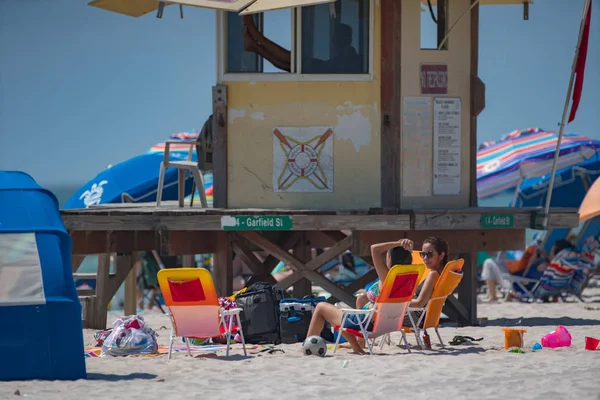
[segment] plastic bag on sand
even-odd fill
[[[147,325],[141,316],[132,315],[118,318],[113,324],[113,329],[109,336],[104,341],[101,355],[122,356],[130,355],[153,354],[158,353],[158,346],[156,338],[159,335]]]
[[[550,348],[567,347],[571,345],[572,340],[571,335],[567,328],[563,326],[558,326],[556,330],[547,334],[541,339],[541,343],[544,348]]]

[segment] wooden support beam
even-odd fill
[[[169,251],[162,254],[179,255],[206,254],[213,253],[217,247],[215,239],[216,237],[213,232],[205,231],[168,231],[163,234],[161,240],[168,243],[168,247],[166,244],[161,244],[161,248]]]
[[[459,257],[464,259],[465,261],[462,271],[463,271],[463,277],[457,289],[458,297],[458,301],[465,307],[467,315],[464,315],[467,325],[478,326],[477,313],[477,252],[471,252],[469,253],[464,253],[459,255]]]
[[[182,258],[182,266],[185,268],[195,268],[196,266],[195,255],[191,255],[187,254],[189,255],[183,255]]]
[[[305,232],[312,248],[324,248],[333,246],[337,243],[342,240],[351,233],[345,234],[339,231],[307,231]]]
[[[478,204],[477,189],[477,174],[476,170],[477,152],[477,117],[482,112],[485,107],[485,85],[478,76],[479,40],[479,10],[480,4],[476,4],[471,10],[470,17],[470,38],[471,78],[471,89],[470,93],[471,99],[471,107],[470,136],[469,149],[470,176],[469,205],[476,208]],[[471,0],[472,3],[477,0]]]
[[[228,139],[227,120],[227,87],[224,85],[217,85],[212,87],[213,109],[213,155],[214,205],[215,208],[227,208],[227,197],[228,193],[227,188],[228,180],[227,167],[228,160],[227,143]]]
[[[162,254],[184,255],[213,253],[216,248],[215,236],[213,231],[137,231],[125,230],[123,231],[71,231],[72,244],[72,254],[79,255],[114,253],[121,253],[157,250]]]
[[[371,269],[366,273],[344,288],[348,293],[354,293],[361,289],[365,288],[367,284],[377,279],[377,273],[375,269]],[[333,304],[340,300],[336,297],[332,295],[327,301]],[[356,307],[354,302],[353,304],[347,304],[352,307]]]
[[[102,254],[98,256],[98,264],[96,284],[96,298],[94,302],[94,308],[89,326],[94,329],[105,329],[107,326],[107,307],[112,297],[109,297],[110,291],[109,275],[110,263],[110,254]]]
[[[381,126],[381,206],[385,208],[400,209],[401,180],[400,176],[401,154],[401,39],[401,1],[393,0],[381,0],[381,113],[382,117]]]
[[[265,274],[265,267],[251,250],[246,241],[243,237],[235,233],[230,234],[233,249],[237,255],[252,272],[253,275],[261,275]]]
[[[215,232],[217,243],[217,250],[214,254],[213,268],[214,280],[218,296],[222,297],[231,295],[233,292],[233,262],[231,242],[230,240],[229,233],[224,231],[222,232]]]
[[[309,262],[312,258],[311,249],[306,232],[299,232],[300,238],[297,243],[293,250],[294,255],[301,263],[305,264]],[[312,282],[306,278],[300,277],[293,285],[293,296],[299,299],[312,294]],[[293,273],[292,276],[296,275],[298,273]]]
[[[75,273],[81,265],[83,261],[85,258],[85,256],[81,255],[72,255],[71,259],[72,265],[72,272]]]
[[[447,299],[442,310],[442,311],[451,321],[455,322],[460,326],[465,326],[469,325],[469,313],[468,311],[455,295],[450,295]]]
[[[248,280],[248,285],[261,281],[275,285],[277,283],[271,274],[273,269],[276,267],[280,260],[270,254],[269,254],[263,263],[264,267],[264,275],[254,275]],[[278,246],[285,250],[293,249],[299,239],[299,234],[296,232],[282,232],[275,241]],[[252,244],[258,248],[260,247]]]
[[[132,267],[125,280],[124,295],[124,315],[137,315],[137,284],[136,280],[137,276],[137,271]]]
[[[107,305],[112,299],[120,287],[124,282],[130,273],[133,268],[134,263],[133,254],[129,253],[125,254],[117,254],[115,261],[115,273],[109,275],[108,280],[107,296],[108,298]]]
[[[359,256],[363,256],[370,255],[370,251],[369,246],[376,243],[393,241],[404,237],[409,238],[414,241],[416,250],[421,247],[423,240],[430,236],[439,236],[447,240],[449,244],[451,253],[456,254],[464,252],[481,251],[490,251],[511,250],[520,249],[525,241],[525,230],[506,230],[461,230],[401,231],[366,231],[360,232],[360,239],[363,244],[357,248],[363,252],[353,254]]]
[[[295,257],[275,244],[269,241],[258,233],[249,231],[241,233],[246,239],[265,250],[267,252],[285,262],[293,269],[312,281],[314,283],[319,285],[333,295],[334,295],[346,302],[350,303],[354,302],[354,296],[346,292],[340,287],[329,280],[320,274],[314,271],[305,269],[304,264]]]
[[[314,259],[305,264],[303,269],[314,271],[321,267],[350,248],[353,240],[351,236],[348,236],[322,253]],[[288,276],[278,283],[278,287],[285,289],[302,279],[302,275],[300,272],[296,272]]]

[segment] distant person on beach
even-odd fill
[[[510,291],[512,287],[512,283],[503,278],[504,273],[514,275],[528,270],[534,264],[539,271],[545,270],[552,258],[562,250],[574,247],[572,243],[565,239],[560,239],[555,243],[550,252],[548,257],[540,247],[541,243],[537,241],[526,249],[522,257],[518,260],[507,260],[490,258],[484,261],[481,275],[487,286],[489,302],[494,303],[498,302],[497,293],[498,286]]]
[[[421,255],[426,266],[431,271],[417,290],[416,297],[410,302],[409,307],[422,308],[427,304],[444,267],[448,260],[448,242],[438,237],[431,237],[424,240]],[[380,282],[384,281],[390,268],[395,265],[404,265],[412,263],[413,240],[402,239],[396,242],[379,243],[371,246],[371,252],[375,269],[380,281],[371,286],[377,287],[372,294],[375,298],[359,308],[367,310],[374,306],[380,291]],[[329,322],[332,326],[340,326],[343,313],[341,308],[325,302],[318,304],[312,317],[307,336],[317,335],[322,331],[325,321]],[[355,336],[342,332],[344,336],[348,341],[354,352],[358,354],[366,354]],[[348,317],[343,328],[360,329],[358,321],[365,318],[366,314],[352,315]],[[411,326],[410,318],[406,315],[404,321],[404,326]],[[366,330],[373,331],[372,323]],[[421,317],[416,314],[416,318]]]
[[[154,251],[145,251],[140,254],[140,259],[136,262],[137,282],[138,289],[137,293],[138,309],[144,309],[144,291],[148,290],[151,292],[147,307],[147,310],[151,310],[155,305],[155,299],[158,293],[159,287],[157,276],[158,271],[160,271],[162,262],[157,252],[153,250]]]

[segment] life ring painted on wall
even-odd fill
[[[305,176],[312,175],[318,167],[318,155],[316,151],[312,146],[305,144],[300,144],[293,147],[288,154],[288,165],[292,173],[297,176]]]

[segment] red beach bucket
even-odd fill
[[[598,350],[598,348],[600,344],[600,340],[592,337],[586,337],[585,340],[585,349],[588,350]]]

